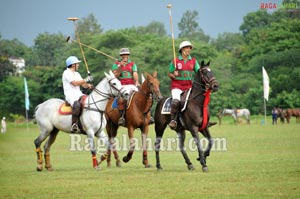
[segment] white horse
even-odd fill
[[[107,143],[107,136],[103,131],[106,126],[106,120],[104,114],[105,108],[109,98],[121,95],[125,98],[128,98],[129,94],[128,90],[124,89],[120,82],[110,70],[109,74],[105,73],[106,78],[101,81],[86,98],[80,119],[83,131],[82,133],[87,135],[88,140],[92,155],[93,165],[94,169],[99,169],[97,162],[95,145],[94,144],[94,136],[100,139],[106,139]],[[35,110],[35,118],[40,130],[40,134],[34,141],[36,149],[38,166],[37,167],[37,171],[42,171],[43,167],[43,153],[40,147],[43,141],[47,138],[49,138],[44,146],[44,150],[45,168],[48,170],[53,170],[50,161],[50,147],[54,142],[59,131],[63,131],[67,133],[71,133],[71,114],[64,115],[59,113],[59,109],[64,102],[62,99],[52,98],[38,105]]]
[[[237,122],[237,119],[241,117],[245,117],[245,120],[246,118],[248,124],[250,124],[250,111],[247,109],[224,109],[220,111],[218,115],[219,121],[220,126],[221,124],[221,118],[224,116],[232,116],[236,125]]]

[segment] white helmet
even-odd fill
[[[179,51],[181,54],[181,50],[183,47],[190,46],[192,49],[193,45],[188,41],[184,41],[180,43],[179,47]]]
[[[7,118],[3,117],[3,121],[4,120]]]
[[[128,48],[121,48],[120,51],[120,55],[130,55],[130,52]]]
[[[68,67],[73,64],[80,63],[81,61],[75,56],[71,56],[67,58],[66,61],[66,66]]]

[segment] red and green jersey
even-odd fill
[[[120,66],[121,68],[121,73],[119,77],[118,77],[122,85],[135,84],[133,77],[133,72],[137,72],[137,67],[135,63],[129,60],[125,66],[121,66],[121,60],[119,60],[115,62],[112,67],[112,70],[117,70]]]
[[[180,54],[180,56],[176,58],[176,68],[175,68],[174,64],[174,60],[170,63],[169,68],[169,72],[173,73],[176,70],[177,70],[179,75],[175,77],[176,78],[172,80],[171,85],[171,89],[177,88],[182,90],[186,90],[192,87],[192,81],[194,77],[194,73],[198,71],[200,67],[196,59],[191,57],[189,54],[188,59],[187,61],[183,60],[182,56]]]

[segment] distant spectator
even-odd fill
[[[1,133],[5,134],[6,132],[6,119],[7,118],[3,117],[1,123]]]
[[[275,106],[272,110],[272,124],[274,124],[272,125],[277,124],[278,112],[276,107]]]

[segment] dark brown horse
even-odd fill
[[[190,94],[187,100],[187,104],[185,110],[179,113],[179,119],[176,131],[179,139],[179,147],[187,165],[189,170],[193,170],[194,168],[186,152],[184,145],[185,137],[186,137],[185,130],[189,130],[190,131],[198,149],[199,157],[197,160],[199,160],[202,166],[202,169],[204,172],[208,170],[206,163],[206,157],[209,156],[210,152],[213,142],[208,128],[209,118],[208,111],[208,106],[204,107],[205,98],[210,99],[204,96],[207,91],[209,96],[210,90],[214,92],[218,90],[218,83],[209,66],[209,61],[206,65],[202,60],[201,67],[195,75]],[[165,129],[170,121],[170,114],[162,114],[163,105],[168,98],[164,98],[158,102],[155,112],[155,124],[156,140],[155,144],[156,158],[156,166],[158,170],[162,169],[159,155],[160,145]],[[201,146],[198,132],[200,131],[209,141],[207,149],[204,152]],[[181,102],[182,106],[185,101],[182,97]],[[203,120],[207,120],[205,125],[203,126]],[[205,113],[208,115],[207,117],[203,117]]]
[[[139,90],[133,93],[129,101],[126,109],[125,118],[125,125],[128,130],[128,134],[130,143],[130,148],[128,154],[122,159],[126,163],[131,159],[135,148],[134,134],[134,130],[138,128],[140,129],[142,134],[143,156],[143,163],[146,167],[150,167],[147,157],[147,153],[146,140],[148,134],[150,117],[150,110],[153,103],[153,99],[158,100],[162,98],[159,87],[160,83],[157,78],[157,73],[156,71],[151,75],[146,73],[146,80],[142,84]],[[113,108],[114,98],[108,101],[105,112],[107,120],[106,130],[109,137],[109,142],[107,152],[103,155],[101,157],[99,164],[106,159],[108,166],[110,166],[111,152],[112,151],[116,160],[117,166],[120,166],[121,160],[120,162],[119,157],[114,145],[114,138],[116,137],[119,126],[118,125],[118,120],[120,116],[118,108]]]

